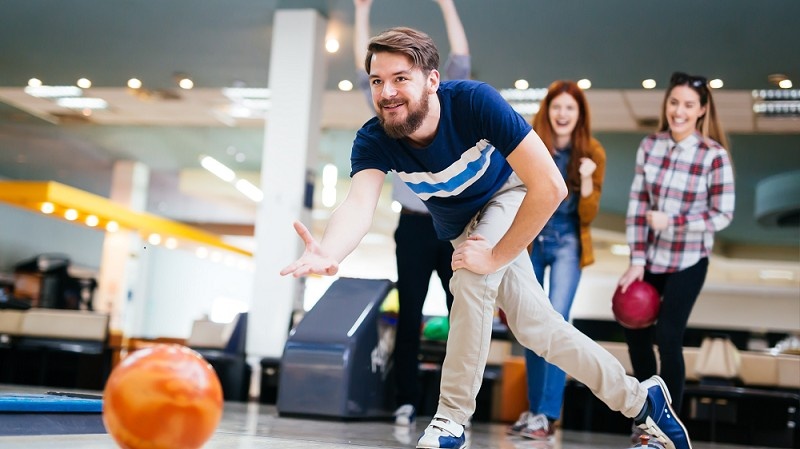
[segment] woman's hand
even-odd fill
[[[651,211],[646,211],[646,219],[648,224],[653,230],[658,231],[662,231],[668,228],[669,222],[669,215],[663,212],[659,211]]]
[[[643,280],[644,270],[644,266],[635,266],[631,265],[621,277],[618,284],[621,288],[623,294],[634,281],[640,280],[639,281]]]

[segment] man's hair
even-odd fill
[[[372,56],[376,53],[383,52],[398,53],[403,54],[410,58],[414,67],[419,67],[423,72],[428,73],[432,70],[438,70],[439,62],[439,55],[438,50],[432,39],[426,34],[415,29],[404,27],[396,27],[385,30],[371,39],[369,43],[365,60],[365,68],[368,75],[370,73]]]

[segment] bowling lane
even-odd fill
[[[222,421],[204,449],[299,449],[412,448],[429,417],[422,417],[415,429],[398,428],[387,422],[322,420],[279,417],[274,406],[251,403],[228,402],[225,406]],[[505,424],[476,423],[468,435],[469,449],[619,449],[626,447],[627,437],[623,435],[614,435],[557,430],[555,442],[550,445],[505,435]],[[88,435],[45,435],[0,437],[0,449],[113,449],[118,447],[108,434]],[[9,385],[0,385],[0,393],[42,393],[47,390]],[[740,446],[695,442],[694,449],[744,449]],[[753,447],[749,449],[767,449]]]

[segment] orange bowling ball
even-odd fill
[[[184,346],[168,344],[160,344],[133,352],[111,371],[103,393],[103,421],[106,428],[117,443],[124,449],[199,449],[213,434],[221,418],[223,409],[223,395],[220,382],[214,370],[200,354]]]

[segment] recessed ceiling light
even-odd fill
[[[142,87],[142,83],[139,79],[135,78],[132,78],[128,80],[127,85],[129,88],[134,89],[138,89]]]
[[[525,90],[529,88],[529,83],[527,80],[523,79],[519,79],[515,81],[514,85],[516,89],[521,90]]]
[[[183,89],[188,90],[193,88],[194,84],[192,80],[188,78],[183,78],[178,81],[178,85]]]
[[[41,205],[40,209],[42,213],[46,214],[50,214],[54,212],[55,208],[53,203],[49,202],[45,202]]]
[[[93,215],[88,215],[85,220],[86,225],[90,227],[94,227],[98,225],[99,224],[99,220],[97,216]]]
[[[91,87],[92,83],[89,79],[85,78],[81,78],[76,81],[77,86],[83,89],[87,89]]]
[[[338,40],[334,38],[330,38],[326,40],[325,46],[326,50],[330,53],[336,53],[340,47],[340,44]]]
[[[783,79],[785,80],[781,80],[778,84],[779,87],[785,89],[789,89],[793,87],[793,84],[791,80],[789,79]]]
[[[642,87],[646,89],[651,89],[655,88],[657,84],[655,80],[653,79],[646,79],[642,81]]]
[[[577,82],[578,87],[584,90],[587,90],[591,88],[592,84],[590,80],[588,79],[582,79]]]
[[[724,86],[724,82],[720,79],[713,79],[709,81],[709,87],[716,89],[722,88]]]
[[[338,83],[338,86],[339,90],[344,91],[351,91],[353,88],[353,84],[351,81],[347,80],[343,80]]]
[[[32,78],[28,80],[28,86],[31,87],[38,87],[42,86],[42,81],[36,78]]]

